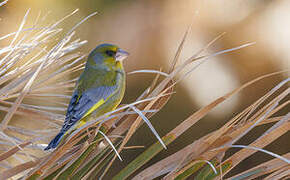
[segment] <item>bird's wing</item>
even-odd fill
[[[63,132],[68,130],[71,127],[79,120],[88,115],[98,108],[100,106],[106,102],[112,95],[116,93],[117,89],[117,88],[116,84],[115,86],[102,86],[89,89],[81,93],[76,89],[72,96],[70,103],[68,107],[65,121],[63,126],[62,129]]]

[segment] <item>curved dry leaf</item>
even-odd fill
[[[20,150],[19,147],[13,147],[13,148],[1,154],[0,155],[0,161],[2,161],[10,157],[15,154]],[[30,142],[26,142],[19,145],[22,149],[23,148],[28,145],[32,143]]]
[[[20,173],[33,167],[39,163],[40,161],[41,160],[38,160],[34,161],[30,161],[13,167],[13,168],[6,170],[2,172],[0,172],[0,177],[4,179],[7,179],[12,177]]]
[[[270,160],[261,164],[246,171],[240,173],[236,175],[229,178],[227,179],[234,179],[240,177],[244,177],[250,180],[250,179],[254,179],[256,178],[264,175],[276,171],[282,167],[288,166],[286,165],[288,164],[284,162],[279,159],[275,158],[275,159]],[[290,153],[286,153],[288,154],[283,155],[284,158],[290,159]],[[251,173],[254,172],[256,173]]]

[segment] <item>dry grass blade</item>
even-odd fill
[[[187,38],[189,32],[190,32],[192,25],[192,23],[191,23],[184,34],[184,35],[179,45],[176,53],[175,54],[173,61],[169,70],[169,72],[172,72],[175,68],[176,65],[178,61],[184,45],[185,41]]]
[[[207,160],[194,160],[194,161],[188,164],[181,169],[177,168],[176,168],[166,175],[163,179],[165,180],[169,180],[175,178],[179,175],[185,171],[189,168],[195,165],[196,164],[200,163],[204,164],[204,163],[208,164],[211,169],[212,169],[215,174],[218,174],[218,172],[215,167],[215,165],[211,162]]]
[[[126,73],[129,75],[129,74],[144,73],[150,73],[164,75],[162,76],[168,77],[169,75],[167,73],[155,70],[147,70],[143,69],[145,70],[137,70],[130,72]]]
[[[0,2],[0,8],[2,6],[8,2],[8,0],[4,0],[3,2]]]
[[[2,161],[10,157],[16,153],[20,150],[22,150],[17,147],[13,147],[13,148],[1,154],[0,155],[0,161]],[[21,144],[20,143],[19,147],[23,148],[28,145],[32,143],[30,142],[26,142]]]
[[[100,135],[101,133],[102,135],[110,145],[119,159],[121,160],[119,161],[123,161],[120,155],[116,149],[113,144],[107,136],[101,131],[99,131]]]
[[[235,180],[239,178],[250,179],[248,180],[253,179],[261,176],[278,170],[278,169],[282,167],[287,166],[287,163],[284,162],[279,159],[273,159],[271,160],[266,162],[259,165],[248,170],[238,174],[227,179],[229,179]],[[285,157],[283,158],[290,159],[290,153],[288,153],[282,156]]]
[[[262,152],[270,155],[283,161],[287,163],[288,164],[290,164],[290,160],[279,155],[269,151],[259,148],[250,146],[240,145],[232,145],[228,147],[239,148],[249,149]],[[288,124],[289,126],[290,124],[290,123]],[[217,148],[216,150],[218,150]]]
[[[7,179],[13,177],[15,175],[20,173],[33,167],[39,163],[40,161],[41,160],[38,160],[34,161],[30,161],[16,166],[12,168],[7,170],[0,173],[0,177],[4,179]]]
[[[200,60],[200,62],[192,68],[178,79],[175,83],[177,83],[184,79],[184,78],[190,74],[195,70],[201,65],[209,60],[214,57],[222,54],[226,54],[226,53],[238,50],[252,45],[256,43],[253,42],[252,43],[248,43],[232,48],[220,51],[206,56],[202,56],[197,58],[187,60],[190,62],[189,60],[193,61],[196,60]],[[186,65],[187,62],[183,63]]]
[[[283,179],[289,179],[290,175],[290,167],[283,167],[281,168],[275,172],[274,172],[265,178],[263,179],[265,180],[280,179],[278,180]]]
[[[148,126],[153,133],[164,148],[165,149],[167,149],[166,145],[164,143],[159,135],[153,126],[147,118],[139,109],[134,106],[129,107],[132,108],[144,121]]]

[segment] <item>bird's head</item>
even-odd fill
[[[129,53],[119,48],[118,46],[110,44],[102,44],[98,46],[89,54],[88,61],[89,65],[98,67],[105,66],[112,68],[121,68],[122,66],[122,61],[128,57]]]

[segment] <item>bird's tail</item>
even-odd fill
[[[63,132],[61,132],[57,134],[53,140],[51,140],[51,141],[48,145],[44,150],[47,150],[56,148],[57,146],[60,142],[65,133]]]

